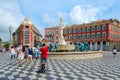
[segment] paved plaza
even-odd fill
[[[36,72],[38,69],[40,62],[39,60],[38,62],[34,61],[33,63],[28,63],[26,64],[24,60],[22,67],[18,67],[19,64],[17,59],[10,59],[10,54],[8,53],[4,55],[0,55],[0,80],[120,80],[120,54],[117,54],[117,56],[113,58],[113,56],[111,52],[103,52],[103,57],[94,59],[84,59],[86,60],[70,59],[66,60],[62,59],[49,59],[48,64],[48,68],[46,73],[44,74],[37,74]]]

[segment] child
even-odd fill
[[[38,49],[36,47],[35,50],[35,52],[36,62],[39,58],[40,54]]]
[[[39,50],[36,48],[35,49],[35,54],[36,60],[38,60],[40,56]]]
[[[114,58],[117,53],[117,50],[115,46],[113,49],[113,56]]]
[[[14,47],[12,45],[11,50],[11,59],[14,58],[15,58],[16,54]]]

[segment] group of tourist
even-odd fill
[[[5,54],[6,50],[5,51],[5,47],[0,47],[0,54]]]
[[[41,65],[44,64],[45,64],[45,69],[46,71],[47,64],[48,50],[48,46],[47,48],[45,44],[43,44],[43,46],[39,49],[35,47],[33,49],[31,45],[29,46],[22,46],[22,44],[18,44],[20,45],[17,47],[15,46],[11,46],[9,49],[11,54],[10,58],[13,59],[14,58],[18,58],[19,62],[19,67],[21,67],[24,59],[26,60],[26,62],[27,64],[29,59],[32,64],[34,58],[35,59],[36,59],[37,62],[40,57],[41,61],[40,67],[41,69]],[[40,56],[41,54],[41,58]]]
[[[11,57],[10,58],[12,59],[17,57],[19,61],[20,65],[19,65],[21,68],[24,59],[26,59],[26,63],[27,63],[29,59],[32,63],[34,58],[35,59],[38,61],[39,57],[41,59],[40,68],[41,70],[41,65],[44,64],[45,66],[45,72],[47,68],[47,64],[48,52],[48,48],[44,43],[40,49],[37,49],[35,46],[34,50],[31,45],[29,46],[22,46],[22,44],[21,44],[17,47],[12,46],[10,49],[9,49],[11,53]],[[113,56],[114,58],[117,53],[117,51],[116,47],[114,47],[112,53],[113,51]],[[38,72],[41,72],[39,69]],[[41,54],[41,58],[40,56]]]

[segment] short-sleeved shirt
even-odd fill
[[[15,52],[15,49],[13,47],[11,50],[11,54],[13,55],[17,54]]]
[[[48,48],[46,47],[42,47],[41,49],[40,47],[41,54],[41,58],[47,58],[48,56]]]

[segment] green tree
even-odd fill
[[[0,37],[0,48],[2,45],[2,39]]]
[[[9,42],[5,42],[5,44],[3,45],[7,50],[9,47]]]

